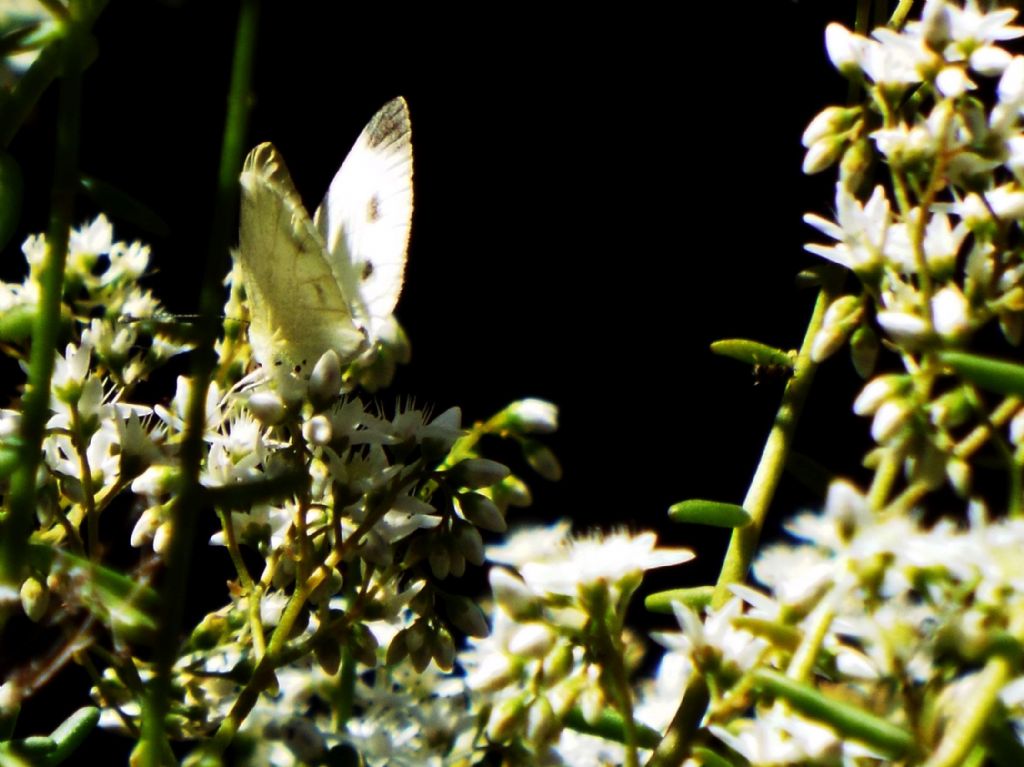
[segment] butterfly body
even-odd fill
[[[346,362],[373,346],[390,320],[402,286],[412,208],[412,159],[408,110],[404,99],[396,98],[383,107],[364,129],[332,181],[323,201],[311,219],[277,150],[269,143],[260,144],[247,155],[240,178],[242,195],[238,265],[246,292],[250,317],[249,337],[254,357],[265,369],[306,375],[323,353],[332,348]]]

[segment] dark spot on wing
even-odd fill
[[[380,218],[380,201],[378,196],[375,193],[369,200],[367,208],[367,220],[371,223],[378,221]]]
[[[361,277],[361,280],[364,281],[368,280],[372,275],[374,271],[374,267],[371,261],[367,260],[363,265]]]

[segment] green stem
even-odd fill
[[[676,767],[684,762],[692,747],[693,738],[710,700],[709,690],[706,678],[703,674],[698,674],[689,679],[681,704],[666,734],[661,740],[652,756],[648,761],[646,767]]]
[[[69,63],[68,39],[75,36],[76,42],[70,46],[75,49],[71,55],[75,57],[70,67],[77,70],[78,77],[87,62],[83,61],[81,43],[109,0],[71,3],[72,21],[65,16],[65,26],[63,32],[44,47],[30,67],[19,80],[9,98],[4,99],[0,115],[0,147],[8,147],[44,92],[56,78],[60,77]],[[62,118],[57,125],[64,126]],[[77,174],[74,181],[77,187]]]
[[[900,29],[902,28],[913,5],[914,0],[900,0],[900,1],[890,17],[889,26],[895,29]]]
[[[156,651],[156,674],[143,707],[142,739],[139,751],[141,767],[156,767],[168,743],[163,721],[168,710],[172,667],[178,651],[190,555],[202,493],[199,481],[202,458],[206,392],[216,364],[213,348],[218,326],[216,321],[223,299],[221,281],[228,268],[229,246],[232,241],[233,210],[237,203],[238,180],[247,125],[251,74],[255,50],[259,0],[242,0],[239,12],[231,79],[208,256],[201,290],[197,342],[192,359],[192,386],[181,453],[182,473],[163,590],[165,608]]]
[[[1011,678],[1014,672],[1011,662],[1005,656],[997,655],[991,657],[973,681],[970,693],[958,708],[957,716],[952,718],[936,752],[924,763],[924,767],[957,767],[963,764],[970,753],[980,741],[997,705],[999,692]]]
[[[810,352],[814,339],[822,325],[825,313],[834,296],[834,291],[826,285],[820,292],[790,379],[787,385],[771,431],[767,439],[760,461],[742,505],[752,519],[748,525],[734,529],[712,600],[712,608],[721,608],[730,598],[729,586],[744,579],[753,557],[772,498],[783,474],[799,416],[809,391],[817,364],[811,360]]]
[[[719,608],[727,602],[730,595],[729,586],[744,579],[754,554],[770,503],[783,473],[799,416],[809,391],[817,364],[811,360],[810,351],[815,337],[822,325],[825,313],[835,294],[834,277],[830,272],[819,294],[789,381],[759,463],[742,506],[752,518],[747,526],[734,529],[712,599],[712,608]],[[700,675],[690,681],[682,701],[661,743],[648,763],[648,767],[666,767],[682,763],[690,751],[693,737],[705,712],[709,699],[707,681]]]
[[[95,488],[92,481],[91,468],[87,454],[88,445],[84,431],[80,412],[76,402],[71,402],[70,407],[72,422],[71,426],[73,444],[78,455],[87,524],[87,550],[89,558],[94,560],[98,559],[100,551],[99,540],[99,515],[97,511],[95,500]]]
[[[787,676],[798,681],[807,681],[812,672],[820,650],[828,631],[835,617],[834,600],[830,592],[824,596],[809,620],[809,627],[805,631],[800,644],[791,659],[787,671]]]
[[[51,201],[51,212],[46,241],[46,251],[39,275],[39,300],[33,322],[28,378],[20,424],[21,438],[19,462],[11,478],[8,513],[0,521],[0,584],[17,588],[23,573],[28,540],[36,513],[36,481],[49,406],[50,390],[59,325],[64,274],[73,212],[74,197],[77,186],[82,73],[79,64],[81,36],[70,26],[67,35],[51,44],[64,67],[59,89],[56,156]],[[0,615],[1,626],[6,616]]]

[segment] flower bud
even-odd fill
[[[173,526],[171,521],[168,520],[159,525],[154,535],[152,544],[154,552],[164,556],[169,549],[173,535]]]
[[[451,595],[446,598],[445,603],[448,616],[454,626],[468,635],[479,639],[489,635],[489,628],[487,621],[480,607],[474,602],[466,597]]]
[[[524,456],[531,467],[546,480],[553,481],[561,480],[562,469],[554,453],[547,447],[537,442],[527,439],[523,444]]]
[[[574,664],[573,650],[570,644],[560,644],[543,659],[542,670],[543,678],[546,684],[550,687],[563,679],[572,671]]]
[[[878,323],[888,335],[898,342],[912,344],[927,339],[929,335],[929,326],[921,317],[907,312],[893,311],[879,311],[876,316]]]
[[[863,379],[869,378],[874,371],[880,348],[877,335],[872,328],[863,325],[856,328],[850,338],[850,346],[851,360],[858,375]]]
[[[814,142],[807,150],[802,165],[802,172],[807,175],[813,175],[825,170],[833,165],[842,155],[847,143],[844,136],[831,136]]]
[[[896,437],[909,419],[912,411],[904,402],[889,400],[879,407],[875,414],[871,428],[872,437],[878,444],[884,444]]]
[[[560,729],[560,723],[545,695],[541,694],[536,699],[530,708],[527,720],[527,737],[536,749],[541,750],[554,740]]]
[[[527,715],[526,698],[526,692],[504,701],[492,710],[487,726],[487,734],[490,740],[498,743],[510,740],[521,727]]]
[[[496,653],[485,656],[482,662],[467,675],[466,683],[470,690],[484,692],[496,692],[504,688],[516,678],[519,667],[503,654]]]
[[[20,593],[21,603],[26,616],[33,622],[38,622],[45,614],[49,601],[49,593],[44,584],[34,577],[29,577],[21,584]]]
[[[544,658],[554,644],[557,638],[554,632],[546,625],[542,623],[530,623],[519,629],[513,634],[508,643],[508,650],[515,655],[539,659]]]
[[[956,340],[966,335],[970,328],[969,313],[970,309],[966,298],[955,284],[950,284],[937,291],[931,301],[933,320],[936,331],[947,339]]]
[[[275,425],[281,422],[286,413],[286,406],[280,395],[275,392],[267,390],[263,390],[253,393],[249,398],[247,404],[249,409],[260,422],[267,426]]]
[[[897,374],[890,374],[877,377],[866,384],[855,400],[853,406],[853,413],[862,416],[874,414],[880,406],[894,396],[904,391],[910,380],[905,376]]]
[[[538,598],[521,579],[504,567],[492,567],[488,575],[493,596],[500,607],[519,621],[535,615],[539,612],[540,604]]]
[[[311,373],[309,383],[309,392],[311,401],[317,406],[324,406],[336,398],[341,391],[343,380],[341,365],[341,361],[336,351],[329,349],[319,358]]]
[[[441,628],[432,636],[431,649],[433,658],[438,667],[442,670],[447,672],[452,670],[455,656],[455,649],[454,642],[449,632],[445,629]]]
[[[456,496],[461,511],[466,520],[476,526],[489,531],[501,533],[507,531],[507,524],[505,518],[491,499],[479,493],[469,492]]]
[[[322,415],[316,415],[303,424],[302,430],[305,440],[313,445],[322,446],[328,445],[333,437],[333,429],[330,420]]]
[[[445,541],[443,539],[436,542],[430,549],[428,556],[428,561],[432,572],[435,578],[442,580],[446,578],[450,572],[451,560]]]
[[[852,33],[841,24],[833,22],[826,27],[826,47],[829,57],[840,73],[847,77],[859,76],[860,70],[858,51],[863,39]]]
[[[472,564],[479,566],[483,564],[485,560],[484,546],[482,536],[475,526],[458,521],[453,524],[453,541],[459,553]]]
[[[829,106],[814,117],[805,130],[801,140],[804,147],[809,147],[821,140],[845,129],[860,115],[860,108],[847,108],[836,106]]]
[[[511,403],[505,410],[506,417],[511,421],[514,428],[523,433],[550,433],[556,431],[558,426],[558,409],[556,405],[545,400],[534,398],[528,398]]]
[[[459,462],[447,472],[447,476],[455,485],[473,489],[488,487],[499,482],[509,475],[510,471],[505,465],[492,460],[480,458],[470,458]]]
[[[402,629],[393,637],[389,645],[386,653],[385,662],[388,666],[392,666],[402,661],[408,655],[409,649],[406,643],[406,638],[408,633],[408,629]]]

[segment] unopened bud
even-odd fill
[[[286,411],[284,400],[276,392],[266,390],[252,393],[247,403],[249,409],[260,422],[267,426],[277,425],[284,418]]]
[[[340,357],[333,349],[329,349],[320,358],[315,365],[310,376],[309,385],[310,398],[315,405],[325,405],[335,399],[341,391],[343,380]]]
[[[20,593],[21,604],[26,615],[32,622],[38,622],[45,614],[49,601],[49,593],[44,584],[34,577],[29,577],[21,584]]]
[[[558,429],[558,409],[556,405],[545,400],[534,398],[528,398],[511,403],[505,410],[505,414],[519,431],[526,433],[551,433]]]
[[[494,532],[505,532],[507,528],[506,520],[494,502],[489,498],[479,493],[469,492],[457,496],[458,503],[463,516],[472,524],[483,529]]]
[[[314,445],[323,446],[328,445],[333,437],[333,429],[330,420],[322,415],[316,415],[303,424],[302,432],[306,441]]]
[[[448,478],[458,486],[474,489],[488,487],[499,482],[509,475],[510,471],[505,465],[492,460],[480,458],[471,458],[461,461],[450,469],[447,473]]]

